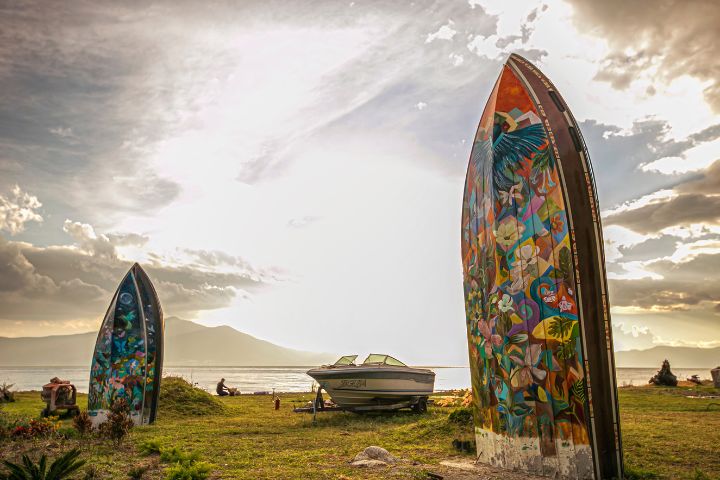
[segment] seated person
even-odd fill
[[[221,378],[220,382],[218,382],[216,389],[217,395],[222,396],[228,396],[226,395],[234,396],[238,394],[237,388],[230,388],[225,385],[225,379]]]
[[[220,382],[218,382],[216,389],[216,394],[220,396],[224,396],[229,395],[229,391],[228,387],[224,385],[225,379],[221,378]]]

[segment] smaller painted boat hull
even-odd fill
[[[349,365],[351,366],[326,366],[310,370],[306,373],[316,380],[338,406],[349,408],[376,405],[388,405],[411,401],[419,397],[425,397],[431,394],[434,389],[435,373],[430,370],[407,367]]]

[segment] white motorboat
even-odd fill
[[[435,373],[430,369],[413,368],[388,355],[382,354],[370,354],[362,364],[355,364],[356,355],[343,356],[333,364],[309,370],[307,374],[316,380],[338,406],[350,409],[377,406],[411,406],[420,411],[425,411],[427,404],[427,398],[434,390]]]

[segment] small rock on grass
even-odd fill
[[[357,467],[382,467],[389,466],[389,464],[385,462],[378,460],[367,459],[369,460],[354,460],[350,465]]]
[[[351,463],[352,466],[367,467],[372,467],[392,465],[397,464],[397,459],[386,450],[383,448],[376,446],[369,446],[361,452],[357,454]]]

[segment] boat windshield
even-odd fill
[[[370,354],[363,363],[363,365],[372,364],[377,364],[395,366],[406,366],[405,364],[394,358],[388,355],[382,354]]]
[[[339,366],[340,366],[354,365],[354,362],[357,357],[357,355],[347,355],[349,356],[344,356],[342,357],[334,363],[334,365]]]

